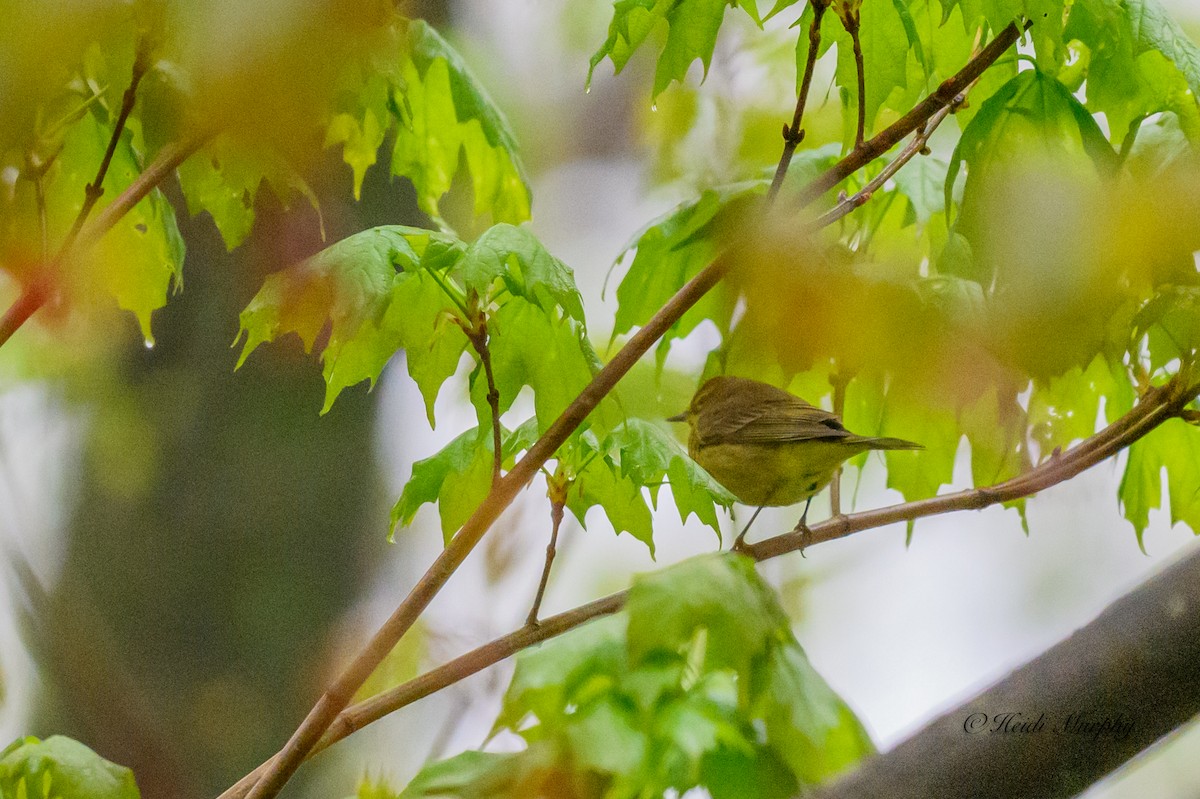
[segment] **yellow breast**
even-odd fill
[[[813,496],[828,484],[839,465],[865,448],[840,441],[811,440],[776,444],[716,444],[697,448],[689,447],[691,456],[744,504],[754,506],[784,506],[796,504]]]

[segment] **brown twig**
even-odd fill
[[[395,610],[335,681],[328,687],[279,753],[263,768],[262,775],[249,793],[250,799],[272,799],[302,763],[361,686],[403,636],[500,515],[538,471],[640,358],[697,302],[722,279],[731,264],[729,256],[723,253],[691,279],[620,349],[509,472],[493,485],[488,495]],[[944,83],[906,115],[842,160],[801,193],[802,202],[810,201],[887,150],[933,117],[1015,42],[1020,32],[1016,25],[1009,25],[955,76]]]
[[[76,239],[95,205],[104,193],[103,184],[128,119],[135,105],[137,88],[147,69],[149,53],[145,39],[139,39],[132,69],[130,82],[123,95],[121,107],[111,135],[94,180],[85,186],[85,194],[84,201],[61,245],[55,261],[61,263],[73,246]]]
[[[782,134],[784,141],[784,149],[767,195],[768,202],[773,201],[781,187],[796,149],[803,140],[805,134],[801,129],[802,119],[810,89],[821,40],[820,25],[829,0],[814,0],[812,4],[813,18],[808,31],[809,45],[793,118],[791,125],[784,125]]]
[[[847,11],[843,18],[844,26],[851,39],[853,54],[856,66],[857,110],[856,130],[854,148],[862,147],[865,137],[866,112],[865,101],[865,77],[864,60],[860,37],[860,11],[856,8]]]
[[[538,616],[555,556],[557,540],[560,527],[564,514],[564,502],[552,499],[551,506],[551,516],[552,524],[550,541],[546,549],[545,562],[533,603],[526,620],[527,625],[534,626],[538,625]]]
[[[867,203],[876,192],[907,163],[915,156],[925,151],[929,138],[941,123],[963,100],[963,94],[958,94],[952,104],[942,108],[927,122],[925,127],[892,161],[888,163],[880,173],[858,192],[841,200],[832,208],[812,223],[814,229],[823,228],[846,216],[859,207]]]
[[[496,384],[489,344],[489,334],[486,317],[479,305],[478,295],[473,290],[468,297],[468,313],[472,318],[461,326],[480,359],[488,389],[486,397],[492,416],[493,456],[492,485],[495,486],[501,478],[503,461],[500,410],[499,405],[500,395]]]

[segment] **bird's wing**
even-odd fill
[[[724,403],[704,414],[712,418],[703,420],[699,427],[707,432],[700,444],[707,445],[727,443],[761,443],[766,444],[821,439],[830,440],[843,439],[854,435],[843,427],[835,414],[810,405],[797,397],[770,397],[745,404]]]

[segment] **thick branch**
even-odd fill
[[[626,344],[601,370],[508,474],[495,483],[488,495],[389,618],[382,625],[341,675],[330,685],[282,749],[269,763],[249,795],[250,799],[272,799],[301,764],[360,687],[412,625],[514,498],[637,361],[701,298],[719,282],[729,268],[729,258],[724,253],[682,287]],[[955,77],[948,80],[906,116],[846,157],[801,194],[808,199],[819,196],[829,187],[817,190],[817,186],[837,173],[839,181],[883,153],[935,115],[1015,42],[1020,32],[1011,24]]]
[[[1200,553],[1195,552],[1108,607],[1097,619],[968,702],[940,716],[890,752],[871,758],[856,770],[815,795],[821,799],[922,799],[926,797],[988,799],[1028,796],[1056,799],[1074,796],[1200,712]]]

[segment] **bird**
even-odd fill
[[[763,507],[781,507],[806,502],[797,528],[807,534],[806,518],[811,498],[830,483],[837,469],[848,459],[867,450],[923,450],[921,444],[897,438],[860,436],[846,429],[838,415],[815,406],[786,391],[761,381],[729,376],[711,377],[696,391],[686,412],[667,418],[672,422],[685,422],[689,425],[688,455],[744,504],[758,507],[732,547],[740,551],[747,531]]]

